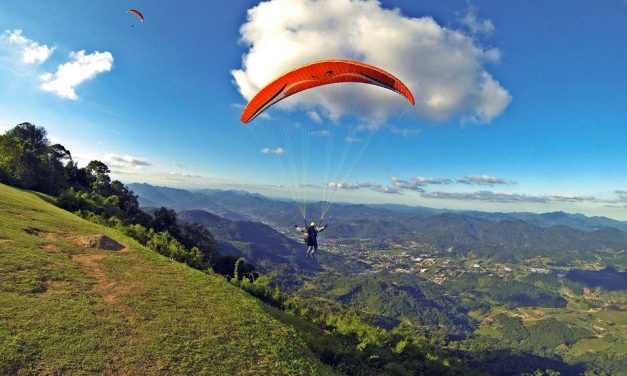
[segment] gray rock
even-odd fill
[[[98,235],[94,235],[87,238],[87,243],[88,247],[93,248],[104,250],[109,250],[118,251],[123,249],[125,247],[119,243],[105,235],[99,234]]]

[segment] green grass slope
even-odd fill
[[[265,305],[216,276],[207,275],[154,253],[112,229],[90,223],[49,203],[50,199],[37,194],[22,191],[0,184],[0,374],[92,374],[98,372],[108,374],[160,374],[327,375],[335,372],[320,363],[292,329],[275,319]],[[104,233],[127,247],[121,251],[107,251],[88,248],[84,245],[84,236]]]

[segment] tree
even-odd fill
[[[31,123],[25,122],[18,125],[5,133],[7,137],[20,139],[27,143],[37,155],[43,155],[48,151],[49,143],[47,136],[47,132],[44,127],[39,127]]]
[[[210,262],[212,258],[216,256],[217,252],[217,243],[211,232],[204,227],[195,223],[191,222],[186,224],[181,228],[180,235],[180,240],[183,245],[189,249],[197,246],[203,255],[203,261]]]
[[[67,184],[71,187],[78,191],[87,190],[91,190],[91,181],[85,168],[79,168],[76,162],[69,160],[64,167]]]
[[[119,207],[125,214],[127,224],[128,223],[138,223],[145,227],[150,226],[151,218],[150,216],[141,210],[137,199],[137,195],[120,181],[116,180],[111,182],[110,187],[111,194],[117,196],[119,201]]]
[[[88,164],[85,169],[91,183],[91,187],[93,191],[104,196],[108,196],[110,193],[110,189],[111,179],[108,174],[111,172],[107,165],[100,161],[96,160],[91,160]]]
[[[179,229],[177,223],[177,218],[176,213],[174,210],[163,207],[154,212],[152,221],[151,226],[155,232],[168,232],[175,237],[179,238]]]
[[[72,158],[70,154],[63,146],[56,144],[51,146],[47,138],[47,131],[42,127],[38,127],[30,123],[21,123],[0,137],[0,168],[3,172],[2,180],[10,184],[27,189],[32,189],[51,194],[58,194],[67,184],[62,161]]]
[[[54,144],[49,147],[49,152],[53,157],[54,159],[61,160],[72,160],[71,154],[69,150],[68,150],[62,145],[58,144]]]

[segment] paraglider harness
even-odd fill
[[[302,239],[305,244],[308,244],[310,236],[311,237],[316,237],[317,234],[316,233],[315,226],[310,226],[306,224],[304,228],[305,228],[305,230],[303,234]],[[320,226],[322,224],[322,220],[320,220],[319,222]]]
[[[313,237],[312,238],[316,236],[315,231],[315,227],[311,226],[308,226],[304,235],[303,238],[304,243],[307,244],[309,240],[310,237]]]

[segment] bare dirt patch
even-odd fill
[[[95,283],[93,289],[98,295],[102,296],[104,303],[115,306],[116,310],[125,310],[120,304],[118,297],[128,292],[132,291],[134,287],[126,284],[122,284],[111,278],[103,271],[101,263],[103,259],[109,258],[109,254],[104,253],[94,253],[93,249],[101,248],[126,251],[126,246],[122,245],[103,235],[94,235],[86,236],[68,233],[57,233],[47,232],[33,228],[29,228],[24,231],[35,234],[47,241],[51,243],[43,244],[42,249],[49,253],[65,253],[75,262],[76,262],[83,273],[94,279]],[[77,245],[83,249],[85,253],[72,254],[65,252],[57,245],[51,242],[65,241]]]
[[[51,244],[46,244],[42,246],[42,248],[43,250],[49,253],[63,253],[63,251],[56,246]]]
[[[0,238],[0,244],[12,242],[11,241],[10,239]]]
[[[98,291],[101,292],[107,289],[112,283],[111,281],[102,270],[100,266],[100,261],[106,256],[98,254],[78,254],[72,256],[72,260],[77,262],[84,273],[94,279],[96,283],[94,288]]]
[[[127,308],[119,301],[119,297],[124,295],[134,290],[136,286],[131,283],[123,283],[108,276],[102,269],[101,264],[102,260],[107,258],[107,255],[90,253],[85,253],[81,254],[76,254],[72,256],[72,260],[77,262],[84,273],[95,280],[94,291],[102,297],[105,303],[114,306],[115,310],[125,312]]]

